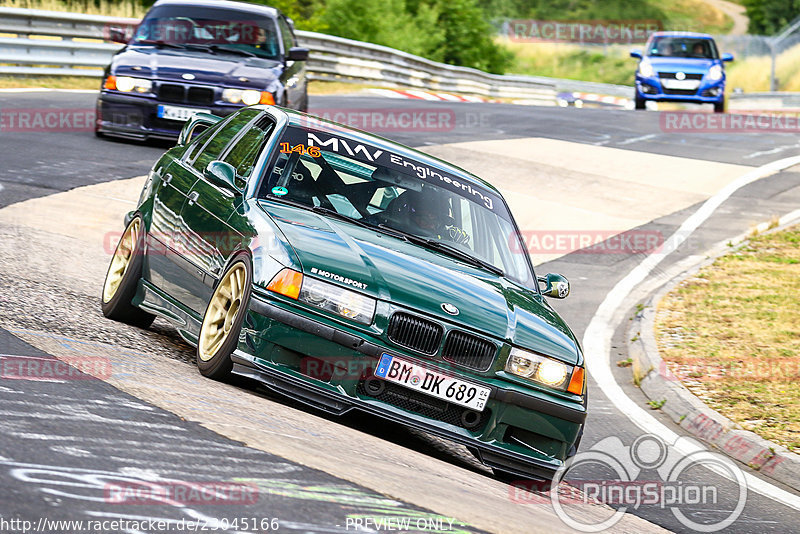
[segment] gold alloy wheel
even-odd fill
[[[107,273],[103,290],[103,302],[108,303],[116,294],[121,282],[127,271],[133,257],[138,242],[140,227],[140,219],[137,217],[132,220],[118,244],[113,256]]]
[[[244,297],[247,274],[244,264],[239,262],[227,272],[216,288],[212,297],[201,328],[198,346],[198,353],[201,361],[209,361],[217,352],[226,340],[236,320]]]

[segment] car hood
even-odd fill
[[[718,60],[691,58],[683,58],[657,57],[649,56],[648,59],[656,72],[673,72],[696,73],[705,74],[711,66],[720,62]]]
[[[118,76],[123,75],[143,77],[162,80],[176,80],[184,82],[182,74],[189,73],[195,76],[193,83],[213,85],[230,84],[237,86],[248,86],[266,88],[268,84],[278,78],[283,67],[279,62],[267,59],[241,56],[223,53],[215,54],[200,51],[164,49],[149,46],[145,47],[131,47],[124,49],[113,58],[112,73]]]
[[[346,287],[459,327],[481,332],[498,340],[554,357],[571,364],[578,363],[578,341],[563,321],[538,293],[524,289],[503,278],[411,243],[299,208],[263,201],[259,204],[272,218],[293,248],[302,266],[304,274]],[[455,317],[443,312],[443,303],[454,304],[460,311]]]

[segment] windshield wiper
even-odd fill
[[[504,271],[492,264],[458,249],[448,244],[432,239],[423,237],[400,230],[391,228],[391,231],[402,236],[402,238],[413,243],[421,245],[427,248],[442,252],[450,256],[488,271],[499,276],[505,276]],[[383,225],[379,225],[383,228],[390,228]]]
[[[250,57],[257,57],[257,55],[251,52],[244,50],[223,45],[213,44],[215,45],[209,45],[209,48],[215,51],[220,51],[243,56]]]
[[[210,46],[201,44],[190,43],[184,45],[185,48],[190,49],[203,51],[211,53],[216,55],[216,51]]]
[[[451,256],[481,268],[499,276],[504,276],[505,274],[503,270],[490,263],[460,250],[448,244],[432,239],[425,239],[425,245],[438,251],[443,252]]]
[[[181,44],[173,43],[168,43],[162,40],[138,40],[133,44],[141,44],[154,45],[160,48],[165,47],[173,48],[178,49],[185,49],[185,45]]]

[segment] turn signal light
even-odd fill
[[[567,391],[578,395],[582,395],[583,393],[585,381],[585,371],[583,367],[575,367],[568,387]]]
[[[108,90],[115,90],[117,89],[116,82],[116,77],[112,75],[109,75],[106,79],[104,84],[104,88]]]
[[[269,290],[293,299],[298,299],[300,293],[303,277],[302,273],[289,269],[284,269],[275,275],[266,288]]]
[[[261,98],[259,103],[262,104],[274,105],[275,103],[274,97],[273,97],[272,93],[265,91],[264,90],[261,94]]]

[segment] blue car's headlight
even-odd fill
[[[123,92],[150,93],[152,89],[152,81],[148,79],[123,76],[116,77],[116,90]]]
[[[707,77],[709,80],[716,81],[721,79],[723,75],[723,71],[721,65],[714,65],[708,70]]]
[[[650,62],[645,59],[640,62],[639,67],[639,74],[643,77],[652,77],[654,74],[654,70]]]

